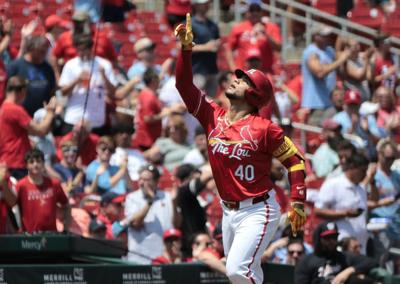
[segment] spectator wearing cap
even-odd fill
[[[337,56],[335,55],[335,51],[329,44],[329,37],[332,31],[329,27],[322,25],[318,25],[313,28],[313,42],[304,50],[302,58],[301,67],[303,78],[302,101],[301,107],[309,110],[310,114],[307,122],[313,125],[318,125],[325,110],[332,105],[330,98],[332,92],[336,84],[336,70],[347,60],[350,55],[350,50],[346,49]]]
[[[87,13],[91,22],[95,23],[99,22],[101,18],[102,2],[101,2],[97,0],[74,0],[74,10],[77,11]]]
[[[139,190],[127,194],[125,205],[125,217],[131,220],[128,230],[128,252],[127,259],[138,264],[150,264],[152,259],[163,254],[164,249],[163,238],[164,232],[170,229],[180,227],[181,215],[177,212],[176,201],[176,191],[166,192],[158,189],[157,184],[160,177],[160,174],[156,167],[150,165],[146,165],[139,170]]]
[[[113,192],[108,192],[102,195],[101,200],[101,205],[99,214],[96,217],[97,223],[101,223],[105,225],[106,229],[105,235],[105,239],[115,239],[119,236],[114,235],[112,227],[114,222],[118,222],[122,218],[123,214],[123,203],[125,199],[125,195],[119,195]]]
[[[195,130],[195,134],[194,145],[195,147],[186,154],[182,162],[184,164],[190,164],[197,168],[201,168],[204,164],[208,162],[207,140],[207,138],[203,127],[199,125],[200,126],[197,126]]]
[[[165,107],[163,108],[160,100],[159,100],[157,91],[159,86],[159,78],[155,68],[148,68],[143,75],[143,80],[145,85],[143,89],[141,90],[137,99],[137,108],[135,118],[135,124],[136,132],[134,138],[134,145],[142,151],[148,150],[161,135],[162,133],[162,119],[169,115],[173,109]]]
[[[333,118],[336,121],[341,125],[341,133],[347,133],[356,135],[360,137],[364,140],[365,145],[359,145],[359,147],[367,147],[368,154],[371,158],[376,157],[376,151],[375,146],[379,139],[386,136],[385,130],[381,128],[378,128],[376,120],[374,115],[365,115],[361,116],[359,112],[360,107],[361,103],[361,95],[358,91],[346,90],[344,97],[344,110],[336,114]]]
[[[45,20],[44,24],[46,32],[46,37],[49,41],[50,44],[49,53],[51,53],[56,41],[61,34],[70,27],[70,23],[59,16],[54,14],[48,16]]]
[[[53,164],[53,169],[57,174],[56,178],[60,180],[62,186],[65,192],[68,194],[82,193],[84,189],[85,174],[82,169],[78,167],[77,163],[78,157],[78,146],[74,141],[70,140],[65,141],[61,142],[61,146],[62,158],[59,163]]]
[[[22,231],[27,233],[50,231],[56,232],[56,218],[57,208],[62,208],[64,212],[64,230],[68,232],[70,220],[70,208],[68,204],[68,200],[59,182],[51,179],[45,176],[44,159],[43,152],[36,149],[28,151],[25,155],[26,164],[28,171],[28,175],[19,181],[16,186],[16,194],[17,198],[14,205],[18,204],[19,209],[21,213],[21,217]]]
[[[329,222],[320,224],[315,230],[313,234],[313,239],[315,251],[311,254],[307,255],[300,259],[295,269],[295,284],[327,283],[351,283],[370,284],[375,283],[373,280],[367,277],[371,269],[378,266],[375,261],[362,255],[356,255],[349,253],[342,253],[337,250],[339,233],[337,225],[331,221]]]
[[[211,20],[207,17],[208,9],[209,11],[210,0],[192,0],[193,17],[192,18],[192,28],[194,36],[193,41],[196,43],[192,50],[193,52],[192,59],[194,79],[195,85],[200,89],[205,91],[210,97],[215,97],[217,93],[217,76],[218,72],[217,61],[217,53],[220,47],[220,35],[218,26]]]
[[[85,12],[76,9],[72,17],[72,30],[69,30],[62,33],[57,40],[53,50],[53,54],[57,59],[60,70],[63,65],[69,60],[77,56],[78,54],[76,47],[74,46],[74,42],[73,37],[84,34],[92,36],[93,42],[96,42],[95,50],[92,52],[97,56],[107,59],[111,62],[115,62],[117,58],[117,55],[112,43],[108,35],[92,26],[91,21],[89,15]]]
[[[175,170],[175,176],[178,180],[177,185],[178,183],[177,205],[182,216],[181,230],[183,234],[183,248],[185,255],[189,254],[190,246],[190,238],[194,233],[206,231],[206,216],[205,209],[200,204],[198,198],[201,193],[206,187],[208,181],[212,179],[212,174],[208,171],[203,171],[203,173],[198,172],[195,167],[190,164],[182,164]]]
[[[91,124],[92,131],[101,135],[108,134],[109,130],[106,124],[106,99],[113,100],[117,83],[113,71],[112,65],[108,60],[92,55],[93,42],[91,36],[85,35],[81,35],[74,38],[74,44],[79,55],[66,63],[62,71],[59,83],[62,95],[67,97],[68,101],[65,108],[64,127],[64,132],[68,132],[79,122],[84,118]]]
[[[85,193],[97,193],[101,195],[111,192],[121,195],[126,193],[127,189],[126,177],[127,171],[127,156],[123,161],[120,167],[110,165],[110,159],[115,150],[115,145],[113,139],[108,136],[102,136],[99,140],[96,149],[98,158],[89,164],[86,170],[86,177],[87,185],[85,189]]]
[[[312,160],[313,169],[317,177],[324,177],[331,173],[334,169],[339,163],[339,158],[337,152],[337,148],[340,142],[344,140],[344,139],[341,133],[341,125],[333,119],[327,119],[322,122],[322,132],[321,137],[324,142],[318,147],[313,156],[311,162]]]
[[[334,178],[327,179],[322,185],[315,203],[315,214],[319,217],[329,220],[335,220],[340,232],[339,240],[345,237],[354,236],[358,238],[362,246],[362,253],[365,254],[368,235],[366,227],[367,219],[366,221],[368,208],[367,203],[368,199],[376,198],[372,194],[368,197],[366,186],[373,176],[367,176],[368,160],[363,154],[355,154],[347,159],[343,169],[344,173]]]
[[[182,263],[183,261],[182,253],[181,249],[182,245],[182,234],[180,230],[174,229],[170,229],[165,231],[163,235],[164,249],[163,254],[157,257],[152,260],[152,265],[173,264]]]
[[[49,44],[49,43],[45,36],[39,35],[41,36],[33,36],[28,39],[26,45],[26,53],[22,56],[7,66],[7,71],[8,77],[19,76],[27,80],[27,92],[26,97],[23,103],[24,107],[31,116],[39,109],[43,107],[43,102],[48,102],[54,94],[56,87],[55,75],[53,70],[49,63],[46,60]]]
[[[139,78],[143,81],[137,85],[136,88],[141,90],[144,86],[143,75],[149,68],[153,68],[159,75],[161,71],[161,66],[154,63],[156,57],[155,52],[156,45],[151,39],[147,37],[143,37],[136,41],[134,46],[134,50],[136,54],[136,59],[132,65],[129,69],[127,74],[129,79]]]
[[[142,153],[139,150],[131,148],[132,136],[135,130],[130,124],[121,124],[117,124],[113,129],[114,136],[114,140],[116,144],[116,148],[114,153],[111,158],[110,164],[114,166],[121,166],[126,156],[128,157],[128,161],[127,168],[129,176],[132,181],[138,181],[139,177],[139,169],[147,163]]]
[[[274,54],[275,51],[280,51],[281,47],[281,36],[279,26],[275,23],[271,22],[268,18],[264,17],[262,9],[259,3],[251,3],[248,7],[245,20],[235,25],[232,29],[228,37],[228,45],[226,49],[226,57],[230,70],[233,71],[238,68],[243,69],[244,67],[247,50],[251,48],[258,48],[261,54],[262,60],[262,66],[261,70],[265,72],[272,72],[272,68],[275,61]]]
[[[73,127],[72,131],[63,136],[60,140],[59,145],[66,141],[71,141],[78,146],[78,163],[81,163],[85,167],[91,163],[97,157],[96,146],[99,140],[99,136],[95,134],[90,132],[91,128],[89,123],[85,120],[80,122]],[[57,156],[60,161],[62,158],[62,151],[61,147],[58,147],[57,152]]]
[[[31,146],[28,135],[34,135],[45,136],[50,130],[52,121],[54,117],[55,105],[55,101],[53,98],[45,107],[47,113],[43,120],[39,123],[32,120],[32,118],[22,106],[22,104],[25,99],[27,91],[27,81],[23,78],[18,76],[14,76],[8,79],[6,90],[6,98],[0,109],[0,161],[5,162],[9,169],[11,175],[18,179],[20,179],[26,175],[25,162],[24,157],[25,153],[31,149]]]

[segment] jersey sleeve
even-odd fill
[[[269,144],[271,148],[273,157],[277,158],[286,168],[288,171],[288,176],[290,184],[291,192],[291,199],[299,201],[305,201],[306,197],[305,176],[305,159],[297,148],[293,143],[290,138],[284,135],[282,129],[275,124],[271,124],[268,130],[268,134]]]
[[[28,126],[32,120],[32,118],[26,111],[23,107],[18,106],[18,111],[14,113],[13,114],[15,122],[20,126],[25,129],[27,129]]]

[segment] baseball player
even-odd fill
[[[227,90],[226,95],[230,102],[230,108],[226,111],[210,100],[193,84],[192,67],[191,59],[193,43],[190,14],[187,14],[186,24],[177,26],[175,33],[182,45],[182,50],[178,57],[176,69],[176,86],[188,109],[199,121],[207,132],[209,158],[214,178],[222,201],[223,215],[222,225],[224,252],[227,258],[226,267],[228,277],[231,283],[263,283],[263,275],[261,264],[261,256],[268,245],[277,228],[280,216],[280,209],[275,198],[275,192],[269,176],[272,157],[278,158],[288,170],[291,187],[291,205],[288,215],[294,234],[301,230],[305,222],[304,203],[306,196],[304,159],[288,137],[284,136],[282,129],[270,121],[257,115],[258,108],[266,104],[273,94],[273,88],[270,81],[261,71],[253,69],[247,71],[235,70],[236,78]]]

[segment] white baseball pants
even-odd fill
[[[241,201],[239,210],[234,210],[228,209],[222,202],[223,214],[222,227],[224,251],[227,261],[226,263],[227,275],[232,284],[245,284],[243,283],[259,284],[263,283],[263,272],[261,266],[261,257],[274,235],[277,229],[281,215],[280,211],[280,207],[275,198],[275,190],[269,191],[269,198],[263,202],[252,204],[252,199]]]

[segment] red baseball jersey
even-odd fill
[[[42,185],[39,186],[32,183],[27,176],[19,181],[16,188],[18,195],[18,203],[21,213],[22,225],[22,229],[27,232],[44,231],[57,231],[56,224],[56,215],[57,203],[62,204],[67,204],[68,200],[58,181],[54,181],[49,178],[45,177]]]

